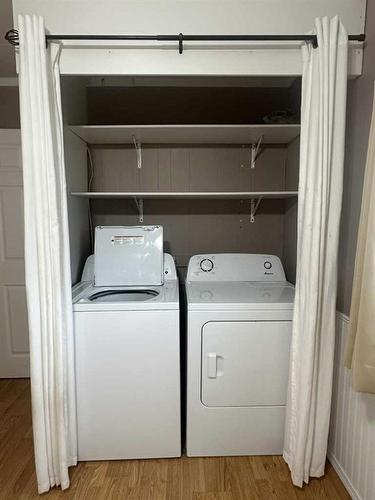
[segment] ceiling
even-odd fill
[[[11,78],[16,76],[15,58],[14,53],[14,49],[4,38],[5,33],[13,27],[12,0],[0,0],[0,78]]]

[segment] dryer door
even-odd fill
[[[289,354],[292,326],[292,321],[251,321],[247,322],[209,322],[204,325],[202,331],[202,355],[201,398],[203,404],[207,406],[278,406],[286,404],[289,362]]]

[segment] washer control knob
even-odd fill
[[[265,261],[264,263],[264,267],[266,270],[270,270],[272,267],[272,263],[269,261]]]
[[[199,266],[200,264],[200,269],[205,272],[209,272],[213,270],[214,266],[214,264],[212,260],[207,258],[205,258],[201,260]]]

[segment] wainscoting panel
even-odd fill
[[[349,322],[348,317],[338,312],[337,317],[337,331],[335,357],[334,377],[330,435],[329,440],[328,457],[354,500],[375,500],[375,395],[360,393],[353,391],[351,385],[351,372],[343,366],[343,361]]]

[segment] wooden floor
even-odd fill
[[[167,499],[172,500],[243,500],[291,500],[304,499],[309,500],[342,499],[351,500],[331,465],[328,462],[326,476],[320,480],[312,480],[310,484],[301,490],[291,485],[288,469],[280,456],[256,457],[181,458],[173,459],[96,462],[81,463],[76,467],[71,469],[71,488],[65,492],[55,489],[41,498],[83,499],[92,500],[98,499],[157,500]],[[37,493],[34,469],[30,406],[29,383],[25,378],[16,380],[0,380],[0,500],[27,499],[40,498]]]

